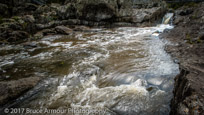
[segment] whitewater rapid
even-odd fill
[[[174,78],[179,72],[178,65],[174,63],[170,56],[165,52],[164,47],[169,43],[159,38],[159,34],[166,29],[172,29],[173,27],[169,25],[159,25],[156,27],[147,27],[143,28],[129,27],[123,27],[111,29],[103,28],[91,28],[85,31],[79,31],[67,36],[57,35],[48,36],[36,42],[36,44],[40,44],[42,47],[19,53],[14,55],[25,55],[21,60],[31,60],[41,63],[48,68],[49,72],[36,71],[34,72],[38,75],[50,76],[33,89],[33,92],[42,86],[46,86],[46,87],[30,99],[21,102],[18,106],[22,107],[41,108],[53,108],[57,109],[70,108],[101,108],[108,111],[104,114],[123,114],[132,115],[139,114],[143,115],[158,114],[163,115],[167,114],[170,110],[169,106],[173,88]],[[14,62],[5,57],[0,64],[0,68],[8,64],[12,65]],[[32,91],[25,94],[28,95],[32,93]]]

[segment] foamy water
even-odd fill
[[[156,27],[137,28],[131,27],[124,27],[112,29],[107,29],[103,28],[97,29],[90,29],[89,32],[76,32],[68,36],[48,36],[37,42],[37,44],[42,44],[44,48],[48,48],[33,54],[34,51],[30,51],[28,57],[21,59],[32,60],[36,60],[43,63],[47,67],[52,67],[50,75],[52,79],[45,79],[47,85],[43,91],[39,93],[31,100],[22,102],[19,106],[23,107],[44,108],[100,108],[107,109],[106,114],[126,114],[131,115],[140,114],[144,115],[155,114],[167,114],[169,111],[169,104],[172,97],[173,79],[178,72],[179,72],[178,65],[174,63],[169,55],[164,50],[165,42],[158,38],[160,33],[164,31],[164,29],[171,29],[174,27],[167,25],[160,25]],[[13,64],[12,60],[8,61],[3,60],[0,64],[0,67],[6,64]],[[59,64],[59,67],[52,64]]]

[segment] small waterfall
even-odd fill
[[[172,18],[174,14],[172,13],[168,13],[166,14],[165,14],[164,18],[163,16],[162,24],[170,24],[168,23],[172,24],[171,20],[172,22]]]

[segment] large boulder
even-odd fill
[[[64,5],[60,7],[58,7],[57,12],[57,13],[61,20],[62,19],[71,19],[76,18],[76,8],[75,4],[67,3],[69,4]]]
[[[128,17],[132,16],[133,12],[133,4],[132,0],[117,0],[117,8],[118,14],[117,12],[117,17]]]
[[[72,33],[72,30],[69,28],[65,26],[57,26],[56,28],[55,26],[55,31],[60,34],[70,35],[68,34]]]
[[[117,15],[117,8],[118,8],[117,4],[117,0],[76,0],[75,2],[69,1],[68,0],[67,4],[58,8],[58,14],[61,19],[65,19],[78,18],[84,20],[94,21],[98,21],[109,20],[113,18]]]
[[[201,69],[202,71],[202,68],[190,68],[190,71],[185,69],[187,68],[185,67],[186,68],[181,68],[181,72],[175,79],[174,98],[172,99],[171,108],[171,115],[203,115],[204,111],[204,99],[203,101],[204,95],[203,96],[204,86],[203,88],[204,77],[203,79],[204,73],[201,71],[195,69]],[[192,71],[194,71],[194,72],[190,72]],[[195,73],[196,70],[197,73]]]
[[[1,87],[0,94],[1,94],[0,97],[0,106],[1,106],[12,100],[17,98],[24,93],[35,86],[40,80],[40,78],[38,77],[31,77],[27,78],[23,78],[18,80],[9,81],[6,81],[0,82],[0,89]]]
[[[132,21],[136,23],[140,23],[146,21],[150,21],[152,22],[157,20],[160,19],[164,12],[164,10],[160,7],[152,7],[154,8],[142,9],[134,9],[133,19]]]
[[[113,18],[117,15],[117,8],[118,8],[117,4],[117,0],[78,0],[77,5],[78,12],[77,12],[80,19],[84,19],[94,21],[96,21],[109,20]]]

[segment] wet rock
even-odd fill
[[[171,106],[171,114],[174,115],[200,115],[204,114],[204,110],[203,106],[204,100],[204,89],[203,91],[204,84],[203,86],[204,78],[204,56],[203,58],[204,52],[204,45],[202,41],[202,33],[203,29],[202,25],[203,25],[202,19],[202,15],[204,15],[203,8],[204,8],[204,4],[200,3],[195,7],[191,9],[195,12],[191,12],[193,13],[183,15],[183,16],[179,15],[180,10],[181,11],[185,11],[187,9],[184,7],[180,8],[179,11],[174,11],[177,13],[176,14],[175,20],[181,20],[176,18],[182,18],[182,21],[177,21],[176,24],[175,28],[168,32],[169,33],[164,33],[162,34],[162,38],[164,38],[172,42],[175,45],[168,45],[166,49],[173,57],[173,58],[178,59],[178,60],[180,67],[180,74],[176,76],[175,81],[174,89],[173,94],[174,92],[174,98],[172,99]]]
[[[148,87],[150,88],[145,89],[150,92],[151,91],[153,90],[153,87]]]
[[[76,10],[77,9],[78,16],[80,19],[84,19],[92,21],[96,21],[109,20],[115,16],[117,12],[117,1],[115,0],[97,0],[99,1],[91,0],[78,0],[77,3],[76,8],[77,6]]]
[[[10,81],[6,81],[0,82],[0,89],[1,87],[0,94],[1,94],[0,97],[0,106],[1,106],[17,98],[24,93],[35,86],[40,80],[40,78],[36,77],[30,77],[28,78],[24,78],[17,80]]]
[[[75,3],[71,2],[67,2],[67,4],[58,8],[58,16],[62,19],[71,19],[75,18],[88,20],[93,21],[98,21],[107,20],[111,19],[116,14],[117,9],[116,11],[117,5],[116,0],[112,1],[113,0],[101,0],[97,1],[91,0],[77,0]]]
[[[0,34],[1,38],[5,38],[4,39],[9,37],[9,35],[12,31],[12,30],[8,28],[0,27]]]
[[[8,42],[18,42],[27,40],[29,38],[29,34],[27,32],[23,31],[13,31],[10,35],[9,39],[8,37]]]
[[[21,25],[23,29],[24,30],[29,33],[32,34],[33,34],[37,31],[36,27],[36,23],[35,25],[36,21],[33,15],[27,15],[23,17],[22,16],[23,21],[24,21]]]
[[[33,36],[35,39],[39,39],[43,38],[43,32],[41,31],[38,32],[33,35]]]
[[[35,22],[35,19],[33,15],[27,15],[23,18],[26,18],[24,20],[28,22],[33,23]]]
[[[57,10],[57,15],[58,15],[60,19],[71,19],[76,18],[77,14],[76,13],[76,8],[74,4],[66,4],[66,5],[58,7]]]
[[[71,29],[65,26],[57,26],[56,28],[55,26],[55,31],[60,34],[63,34],[68,35],[73,31]]]
[[[89,31],[91,29],[89,27],[85,26],[76,26],[76,28],[75,26],[73,30],[76,31]]]
[[[203,75],[204,77],[204,73],[200,72],[202,73],[199,72],[199,74],[191,73],[190,71],[182,69],[180,75],[178,75],[175,79],[176,82],[174,92],[174,97],[171,104],[172,109],[171,114],[182,114],[180,115],[187,114],[200,114],[204,113],[204,107],[203,109],[204,104],[203,95],[203,90],[199,87],[202,87],[202,83],[204,82]]]
[[[139,9],[140,8],[149,8],[161,6],[161,4],[164,4],[159,0],[133,0],[134,6],[135,7]]]
[[[81,24],[95,26],[103,25],[104,24],[109,24],[106,22],[120,22],[135,23],[139,23],[151,20],[152,22],[159,19],[163,14],[165,10],[165,5],[162,1],[162,3],[158,3],[158,1],[154,0],[144,3],[148,6],[143,6],[141,8],[133,7],[136,4],[141,4],[135,1],[134,3],[132,0],[125,0],[127,1],[121,0],[100,0],[96,1],[92,0],[78,0],[74,2],[70,1],[66,2],[67,4],[58,8],[57,13],[61,20],[62,19],[69,19],[76,18],[81,20]],[[152,4],[152,3],[158,5],[150,5],[149,7],[148,4]],[[103,22],[105,23],[100,23]]]
[[[10,13],[9,14],[9,16],[18,15],[24,14],[30,12],[30,13],[35,10],[36,10],[38,6],[34,4],[33,4],[31,0],[1,0],[0,3],[7,5],[8,8],[7,9],[3,9],[2,11]]]
[[[12,6],[12,15],[20,15],[31,14],[39,7],[37,5],[30,3],[23,3],[17,6]]]
[[[53,35],[57,33],[56,32],[54,29],[44,29],[43,31],[42,29],[43,36],[49,35]]]
[[[204,33],[200,33],[199,35],[199,39],[202,40],[204,40]]]
[[[58,4],[52,4],[48,6],[48,5],[39,6],[37,10],[35,12],[35,16],[34,14],[37,23],[42,24],[46,24],[50,22],[54,21],[58,19],[57,12],[57,8],[61,6]]]
[[[30,3],[26,3],[25,6],[25,10],[30,11],[34,11],[39,7],[37,5]]]
[[[78,19],[71,19],[67,20],[63,20],[63,23],[67,25],[80,25],[81,23],[82,22]]]
[[[176,25],[177,25],[181,22],[183,21],[183,17],[181,16],[176,16],[174,21],[172,22]]]
[[[54,27],[54,22],[46,24],[36,24],[36,28],[39,30],[46,29]]]
[[[22,28],[21,24],[17,23],[19,22],[13,21],[7,21],[9,22],[5,22],[0,25],[0,27],[5,28],[9,28],[15,30],[22,30]]]
[[[61,25],[65,25],[70,21],[68,20],[66,21],[53,21],[47,24],[36,24],[36,28],[39,30],[47,29],[56,27],[57,26]]]
[[[32,43],[28,42],[23,44],[24,48],[30,49],[28,48],[33,48],[37,47],[37,43],[35,42],[30,42]]]
[[[8,16],[9,12],[8,11],[8,6],[5,4],[1,4],[0,2],[0,16]]]
[[[183,10],[179,12],[179,15],[183,16],[188,15],[193,13],[193,10],[191,9],[186,9],[188,10]]]
[[[151,20],[156,21],[154,20],[158,20],[161,16],[163,14],[164,10],[159,7],[154,7],[156,8],[146,9],[135,9],[134,12],[133,18],[133,22],[140,23],[144,21]]]
[[[132,23],[124,22],[116,22],[112,24],[113,27],[117,27],[128,26],[133,26],[133,24]]]
[[[90,4],[86,6],[85,6],[83,10],[82,14],[81,18],[82,17],[88,20],[95,21],[109,20],[115,16],[116,14],[114,13],[114,9],[113,9],[107,5],[106,4],[102,4],[94,5]]]
[[[40,14],[49,12],[51,10],[49,6],[45,5],[41,6],[40,6],[36,9],[35,13]]]
[[[8,4],[9,5],[18,6],[25,3],[29,3],[31,0],[14,0],[16,1],[12,0],[1,0],[1,3]]]

